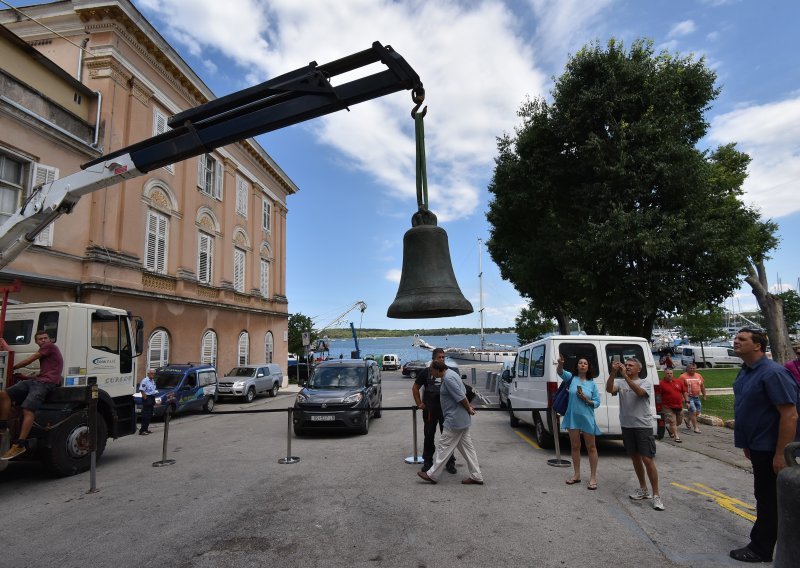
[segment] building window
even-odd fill
[[[239,176],[237,174],[236,181],[236,210],[237,214],[245,218],[247,217],[247,205],[250,187],[248,182]]]
[[[198,179],[197,184],[201,192],[206,194],[221,201],[223,193],[223,171],[222,164],[216,159],[209,154],[204,154],[198,157]]]
[[[55,181],[58,177],[58,169],[40,164],[36,164],[34,170],[34,187]],[[54,222],[51,222],[48,226],[35,237],[33,243],[40,246],[51,247],[53,242],[53,230]]]
[[[20,196],[23,190],[27,163],[4,154],[0,154],[0,224],[8,218],[19,208],[20,202]]]
[[[247,365],[249,358],[249,333],[245,331],[240,334],[238,342],[238,365]]]
[[[164,215],[152,210],[148,210],[146,242],[145,245],[145,269],[159,273],[166,273],[166,262],[168,235],[168,218]]]
[[[262,258],[260,261],[260,292],[263,298],[269,298],[269,261]]]
[[[212,330],[207,330],[203,335],[201,345],[201,362],[207,364],[216,365],[217,355],[217,334]]]
[[[209,285],[212,281],[213,257],[213,237],[210,235],[201,231],[198,234],[198,259],[197,274],[198,282]]]
[[[159,135],[169,130],[171,130],[167,124],[167,116],[158,109],[154,107],[153,112],[153,136]],[[174,174],[174,166],[172,164],[165,166],[166,170]]]
[[[274,342],[273,335],[269,330],[265,336],[265,363],[273,363],[274,347]]]
[[[162,367],[169,363],[169,337],[167,331],[160,329],[153,332],[148,341],[147,362],[147,369]]]
[[[265,198],[262,201],[262,229],[266,232],[271,232],[271,223],[272,207],[270,202]]]
[[[244,293],[245,289],[245,266],[246,254],[244,250],[238,248],[234,248],[234,288],[236,292]]]

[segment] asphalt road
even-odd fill
[[[627,495],[636,485],[632,468],[619,441],[600,442],[599,490],[587,492],[588,462],[584,454],[584,483],[567,487],[564,482],[572,470],[547,465],[554,453],[536,448],[530,428],[511,428],[506,412],[480,411],[473,420],[473,432],[486,486],[461,486],[464,469],[432,486],[416,477],[417,466],[404,463],[412,454],[412,412],[388,411],[372,423],[369,434],[320,434],[290,439],[298,464],[278,464],[287,454],[287,419],[285,413],[181,416],[171,423],[167,456],[176,460],[173,466],[154,468],[151,464],[161,458],[163,423],[155,422],[156,435],[110,441],[97,473],[98,493],[88,494],[89,474],[61,479],[49,479],[37,464],[13,463],[0,476],[0,502],[5,520],[0,547],[0,566],[11,568],[169,566],[192,568],[227,566],[414,566],[419,567],[482,566],[685,566],[708,567],[739,565],[727,557],[729,549],[745,545],[751,525],[752,475],[734,463],[668,442],[659,443],[657,460],[666,512],[653,511],[650,501],[632,502]],[[384,406],[411,406],[411,381],[393,372],[384,372]],[[293,394],[283,390],[276,399],[260,398],[253,404],[221,403],[218,410],[285,408],[293,403]]]

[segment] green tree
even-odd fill
[[[290,353],[294,353],[301,357],[305,355],[305,347],[303,346],[302,337],[303,332],[309,332],[312,344],[317,338],[313,331],[313,323],[311,318],[300,313],[289,315],[288,326],[288,348]]]
[[[523,345],[539,338],[545,334],[554,331],[553,320],[544,316],[541,311],[529,303],[529,306],[521,309],[520,314],[515,319],[515,331],[518,337],[519,345]]]
[[[588,333],[617,333],[650,337],[655,320],[666,315],[686,311],[699,304],[718,304],[738,288],[754,241],[739,238],[759,221],[758,214],[740,202],[742,176],[750,159],[731,144],[706,153],[695,146],[708,130],[703,114],[718,94],[714,74],[701,59],[654,53],[651,41],[638,40],[626,51],[613,39],[603,48],[595,42],[572,56],[552,92],[552,104],[540,98],[524,103],[519,112],[522,123],[513,135],[499,137],[494,175],[489,188],[493,196],[487,216],[492,230],[487,246],[502,275],[523,295],[531,299],[545,316],[557,319],[561,333],[567,333],[569,319],[576,319]]]
[[[784,318],[786,322],[787,326],[790,330],[797,330],[800,325],[800,296],[795,290],[788,290],[777,295],[783,300]]]
[[[686,335],[690,342],[699,343],[701,347],[701,360],[705,363],[705,352],[703,348],[705,342],[718,338],[721,334],[721,330],[724,325],[725,315],[724,309],[718,306],[705,307],[701,306],[696,306],[683,314],[677,318],[677,324],[682,328],[684,335]]]

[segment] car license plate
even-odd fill
[[[313,421],[333,421],[335,420],[335,416],[331,415],[313,415],[310,417],[312,422]]]
[[[232,389],[223,387],[218,387],[218,391],[222,393],[227,393],[231,392]]]

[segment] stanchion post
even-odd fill
[[[561,459],[560,444],[560,438],[559,434],[560,430],[558,413],[553,409],[551,409],[552,423],[552,431],[554,439],[556,458],[548,460],[548,465],[555,467],[567,467],[571,465],[570,460]]]
[[[293,408],[289,407],[287,410],[287,452],[286,457],[278,460],[278,463],[283,464],[293,464],[299,462],[300,458],[292,455],[291,444],[292,433],[293,415]]]
[[[171,398],[166,401],[167,405],[165,409],[164,418],[164,434],[162,448],[162,459],[152,464],[153,467],[161,467],[175,464],[177,460],[171,459],[167,459],[167,453],[169,429],[171,414],[170,410],[171,406]]]
[[[423,458],[418,453],[417,421],[417,415],[418,407],[414,406],[412,409],[412,421],[413,443],[413,455],[405,458],[405,463],[412,464],[418,464],[423,463]]]
[[[96,484],[96,461],[97,439],[97,416],[98,396],[97,377],[88,377],[86,389],[88,431],[90,458],[90,487],[87,493],[91,494],[99,491]]]
[[[475,367],[471,367],[471,382],[472,386],[476,386],[477,382],[477,371]]]

